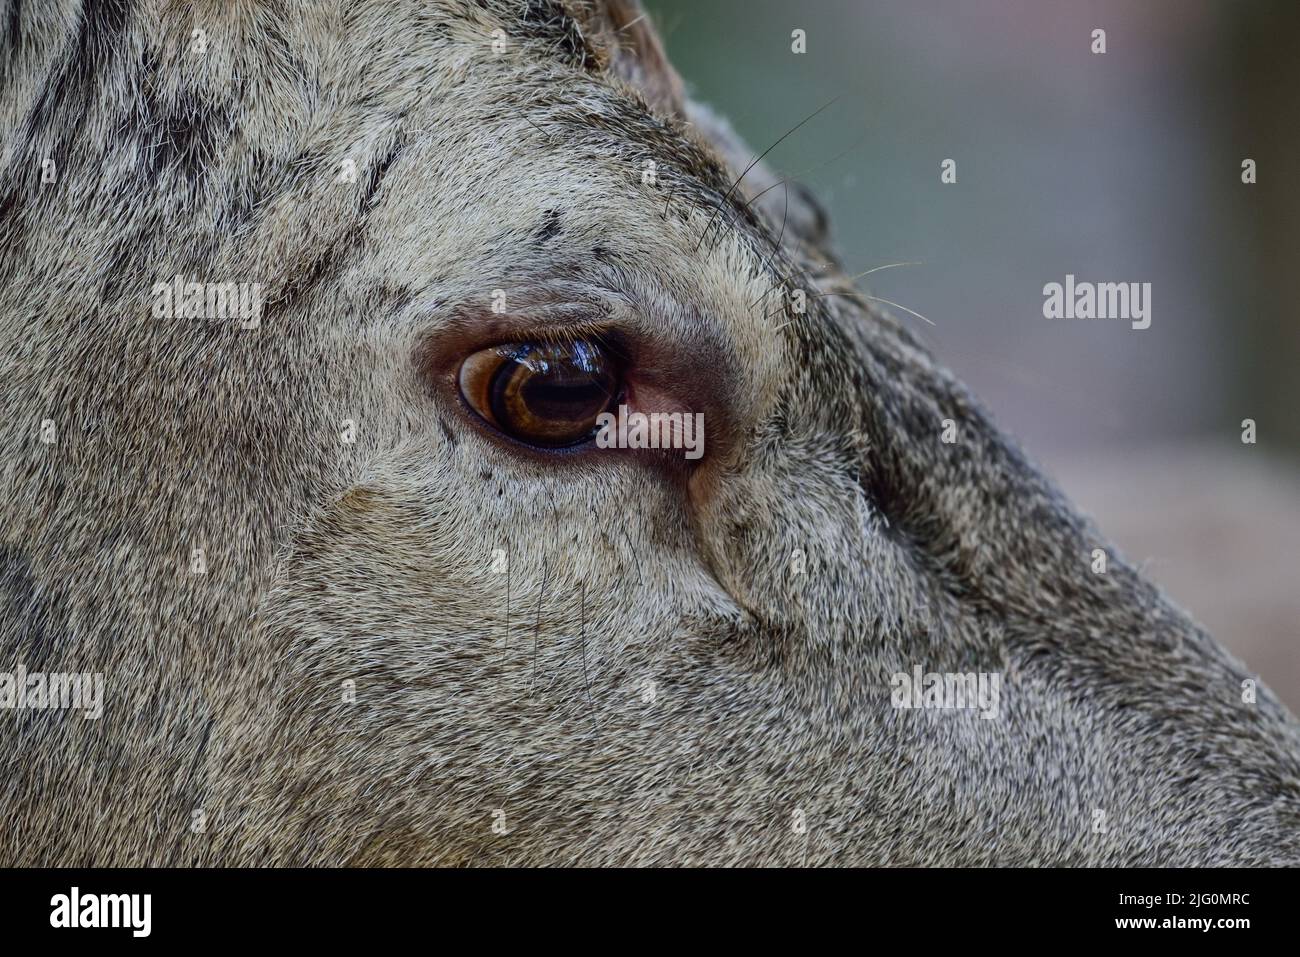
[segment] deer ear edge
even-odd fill
[[[584,26],[608,51],[607,71],[637,90],[654,112],[683,119],[686,114],[686,100],[683,82],[669,61],[659,37],[648,15],[637,0],[578,0],[574,5]]]

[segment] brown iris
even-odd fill
[[[482,350],[463,361],[458,378],[461,393],[474,411],[505,433],[527,444],[555,448],[579,444],[595,433],[598,416],[615,405],[621,387],[620,374],[615,362],[600,345],[586,339],[560,343],[542,342],[509,343]]]

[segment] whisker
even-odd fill
[[[867,300],[883,303],[908,313],[920,319],[933,326],[937,326],[934,322],[921,314],[907,307],[892,301],[878,297],[868,296],[859,292],[852,291],[839,293],[833,292],[820,294],[814,298],[818,298],[841,295],[851,297],[857,296]]]
[[[544,136],[546,137],[549,142],[554,142],[556,137],[544,130],[526,116],[522,117],[535,129]]]
[[[800,269],[797,265],[771,286],[758,298],[748,304],[748,308],[752,308],[766,299],[771,292],[787,283]],[[797,261],[803,253],[803,240],[800,239],[793,258]]]
[[[596,721],[587,666],[585,632],[585,581],[581,584],[580,641],[581,656],[584,682],[590,715],[593,723],[593,728],[598,731],[599,727]]]
[[[760,271],[765,272],[775,256],[777,255],[784,237],[789,210],[788,193],[788,188],[784,194],[785,198],[782,222],[779,234],[773,244],[771,253],[764,262]]]
[[[534,635],[533,664],[533,672],[529,690],[531,695],[534,687],[537,673],[538,647],[538,642],[540,627],[540,614],[547,584],[548,567],[546,559],[543,557],[543,570],[542,583],[537,606]]]
[[[924,265],[923,261],[907,261],[887,264],[875,267],[850,277],[845,281],[853,282],[859,279],[885,269],[903,266]]]
[[[796,181],[809,174],[832,164],[858,148],[866,142],[867,136],[865,136],[859,141],[828,160],[823,161],[794,174],[790,174],[781,180],[765,188],[753,196],[744,205],[748,207],[767,192],[779,186],[784,185],[792,181]]]
[[[788,131],[753,160],[733,183],[716,206],[700,238],[697,242],[695,249],[697,251],[708,233],[722,208],[743,179],[763,158],[787,138],[837,101],[840,97],[836,96]]]
[[[627,30],[646,18],[648,14],[643,12],[642,14],[623,26],[619,28],[617,32],[622,32]]]
[[[636,551],[625,526],[622,530],[626,540],[633,555],[636,556]],[[638,585],[644,588],[644,583],[641,574],[639,561],[635,566],[638,579]]]
[[[847,281],[851,282],[879,271],[900,266],[915,265],[924,265],[923,261],[910,261],[886,264],[869,269],[852,277],[848,277]],[[778,286],[783,284],[794,274],[794,270],[756,300],[749,304],[750,308],[758,304]],[[851,292],[835,293],[820,293],[810,297],[815,299],[833,295],[862,295],[856,291]],[[832,263],[825,263],[816,272],[822,272],[831,267]],[[776,312],[767,314],[764,318],[768,318]],[[906,307],[897,306],[902,310]]]
[[[509,551],[506,555],[507,574],[505,628],[505,637],[503,643],[501,673],[498,679],[498,697],[501,690],[501,681],[505,670],[508,651],[510,632],[511,579],[511,569]]]
[[[679,11],[672,19],[666,22],[661,22],[659,32],[660,37],[662,42],[666,43],[668,39],[681,25],[685,17],[685,13]]]

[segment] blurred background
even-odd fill
[[[1122,550],[1300,713],[1300,167],[1300,4],[1290,0],[890,0],[644,0],[694,98],[716,107],[758,153],[830,99],[840,99],[768,154],[769,164],[811,186],[830,212],[838,247],[850,275],[892,262],[922,262],[876,272],[868,281],[873,292],[932,319],[917,331]],[[1151,282],[1151,327],[1139,332],[1123,321],[1045,320],[1043,286],[1069,274],[1083,282]],[[939,181],[943,160],[956,160],[956,184]],[[1257,444],[1242,444],[1242,422],[1257,423]],[[1106,53],[1092,53],[1093,29],[1106,30]],[[1241,182],[1246,157],[1257,163],[1257,183]],[[806,53],[791,52],[791,33],[806,34]]]

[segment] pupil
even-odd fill
[[[542,380],[542,376],[532,376],[520,390],[522,401],[531,414],[540,418],[581,420],[600,413],[611,398],[600,383],[592,381],[571,383]]]
[[[491,402],[497,422],[518,437],[541,444],[557,446],[577,443],[588,437],[594,429],[597,416],[611,405],[618,378],[606,365],[601,350],[592,343],[579,341],[567,344],[524,344],[507,353],[491,387]]]

